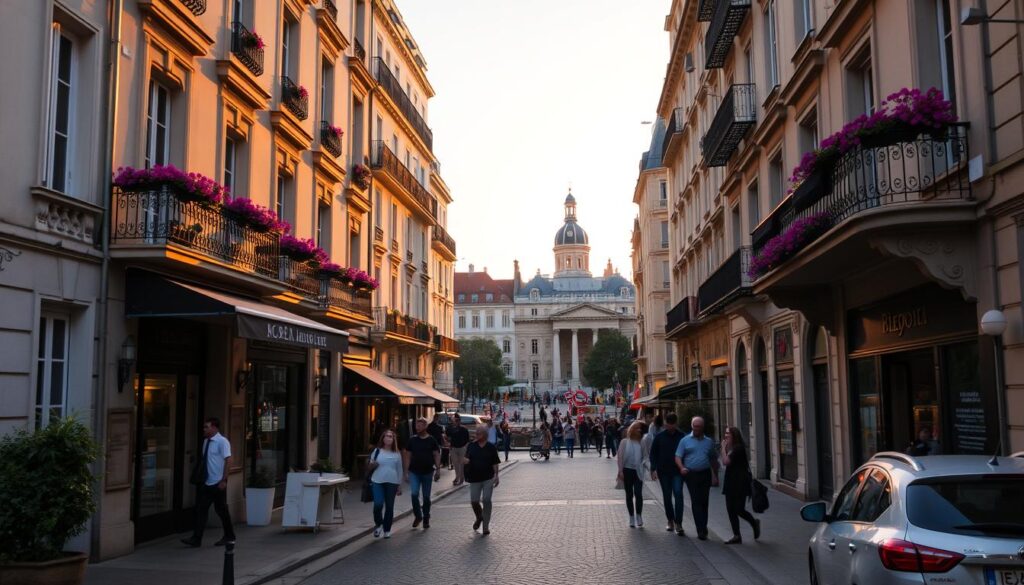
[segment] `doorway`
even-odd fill
[[[259,362],[253,364],[253,390],[251,397],[247,434],[250,440],[250,447],[246,452],[249,474],[255,473],[258,467],[264,467],[274,476],[276,485],[275,506],[283,505],[287,474],[294,468],[305,468],[305,406],[299,382],[300,366],[296,364]]]
[[[815,421],[817,432],[817,449],[818,471],[819,495],[821,499],[830,500],[834,492],[831,405],[829,390],[828,369],[827,364],[814,364],[812,369],[815,403]]]
[[[903,451],[909,446],[914,439],[918,429],[926,427],[931,429],[936,440],[940,440],[941,435],[939,421],[938,389],[934,347],[921,350],[905,352],[882,356],[881,362],[887,398],[883,414],[886,419],[885,427],[891,430],[885,440],[885,449]]]

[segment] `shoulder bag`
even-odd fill
[[[761,514],[768,510],[769,506],[768,491],[767,487],[754,477],[750,469],[748,460],[747,470],[750,481],[750,494],[752,510],[756,513]]]
[[[372,484],[373,483],[371,479],[372,473],[371,464],[373,469],[375,469],[377,464],[376,462],[379,451],[379,449],[375,449],[373,452],[368,466],[368,470],[363,484],[360,496],[360,501],[364,503],[373,501]]]

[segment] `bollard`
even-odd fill
[[[222,579],[222,585],[234,585],[234,555],[235,543],[231,542],[225,543],[224,561]]]

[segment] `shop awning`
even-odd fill
[[[657,396],[658,402],[684,400],[697,398],[697,381],[686,382],[667,385],[662,388]],[[710,385],[706,381],[702,382],[705,391],[710,391]]]
[[[149,274],[129,272],[127,277],[126,304],[126,318],[162,317],[195,318],[226,317],[233,320],[239,337],[312,349],[328,350],[344,353],[348,351],[348,333],[322,324],[279,308],[253,300]]]
[[[401,383],[441,403],[441,406],[447,408],[447,407],[456,408],[459,404],[458,400],[440,391],[425,383],[414,380],[410,380],[402,379]]]
[[[345,365],[344,370],[344,376],[354,375],[361,378],[371,386],[362,388],[358,383],[354,384],[346,381],[343,385],[343,394],[356,397],[397,397],[400,404],[411,405],[417,404],[432,405],[435,399],[406,384],[406,381],[392,378],[374,369],[365,366]],[[352,388],[351,392],[346,390]]]

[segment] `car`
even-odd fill
[[[940,455],[917,457],[895,452],[881,452],[859,467],[840,491],[830,507],[825,502],[809,503],[800,510],[802,519],[821,524],[809,540],[808,562],[811,585],[866,584],[901,584],[1024,585],[1024,452],[1006,458],[969,455]]]
[[[463,413],[459,413],[460,420],[461,424],[471,431],[479,424],[485,424],[484,417],[477,415]],[[442,413],[439,413],[439,424],[447,429],[450,417],[454,416],[455,412],[446,412]]]

